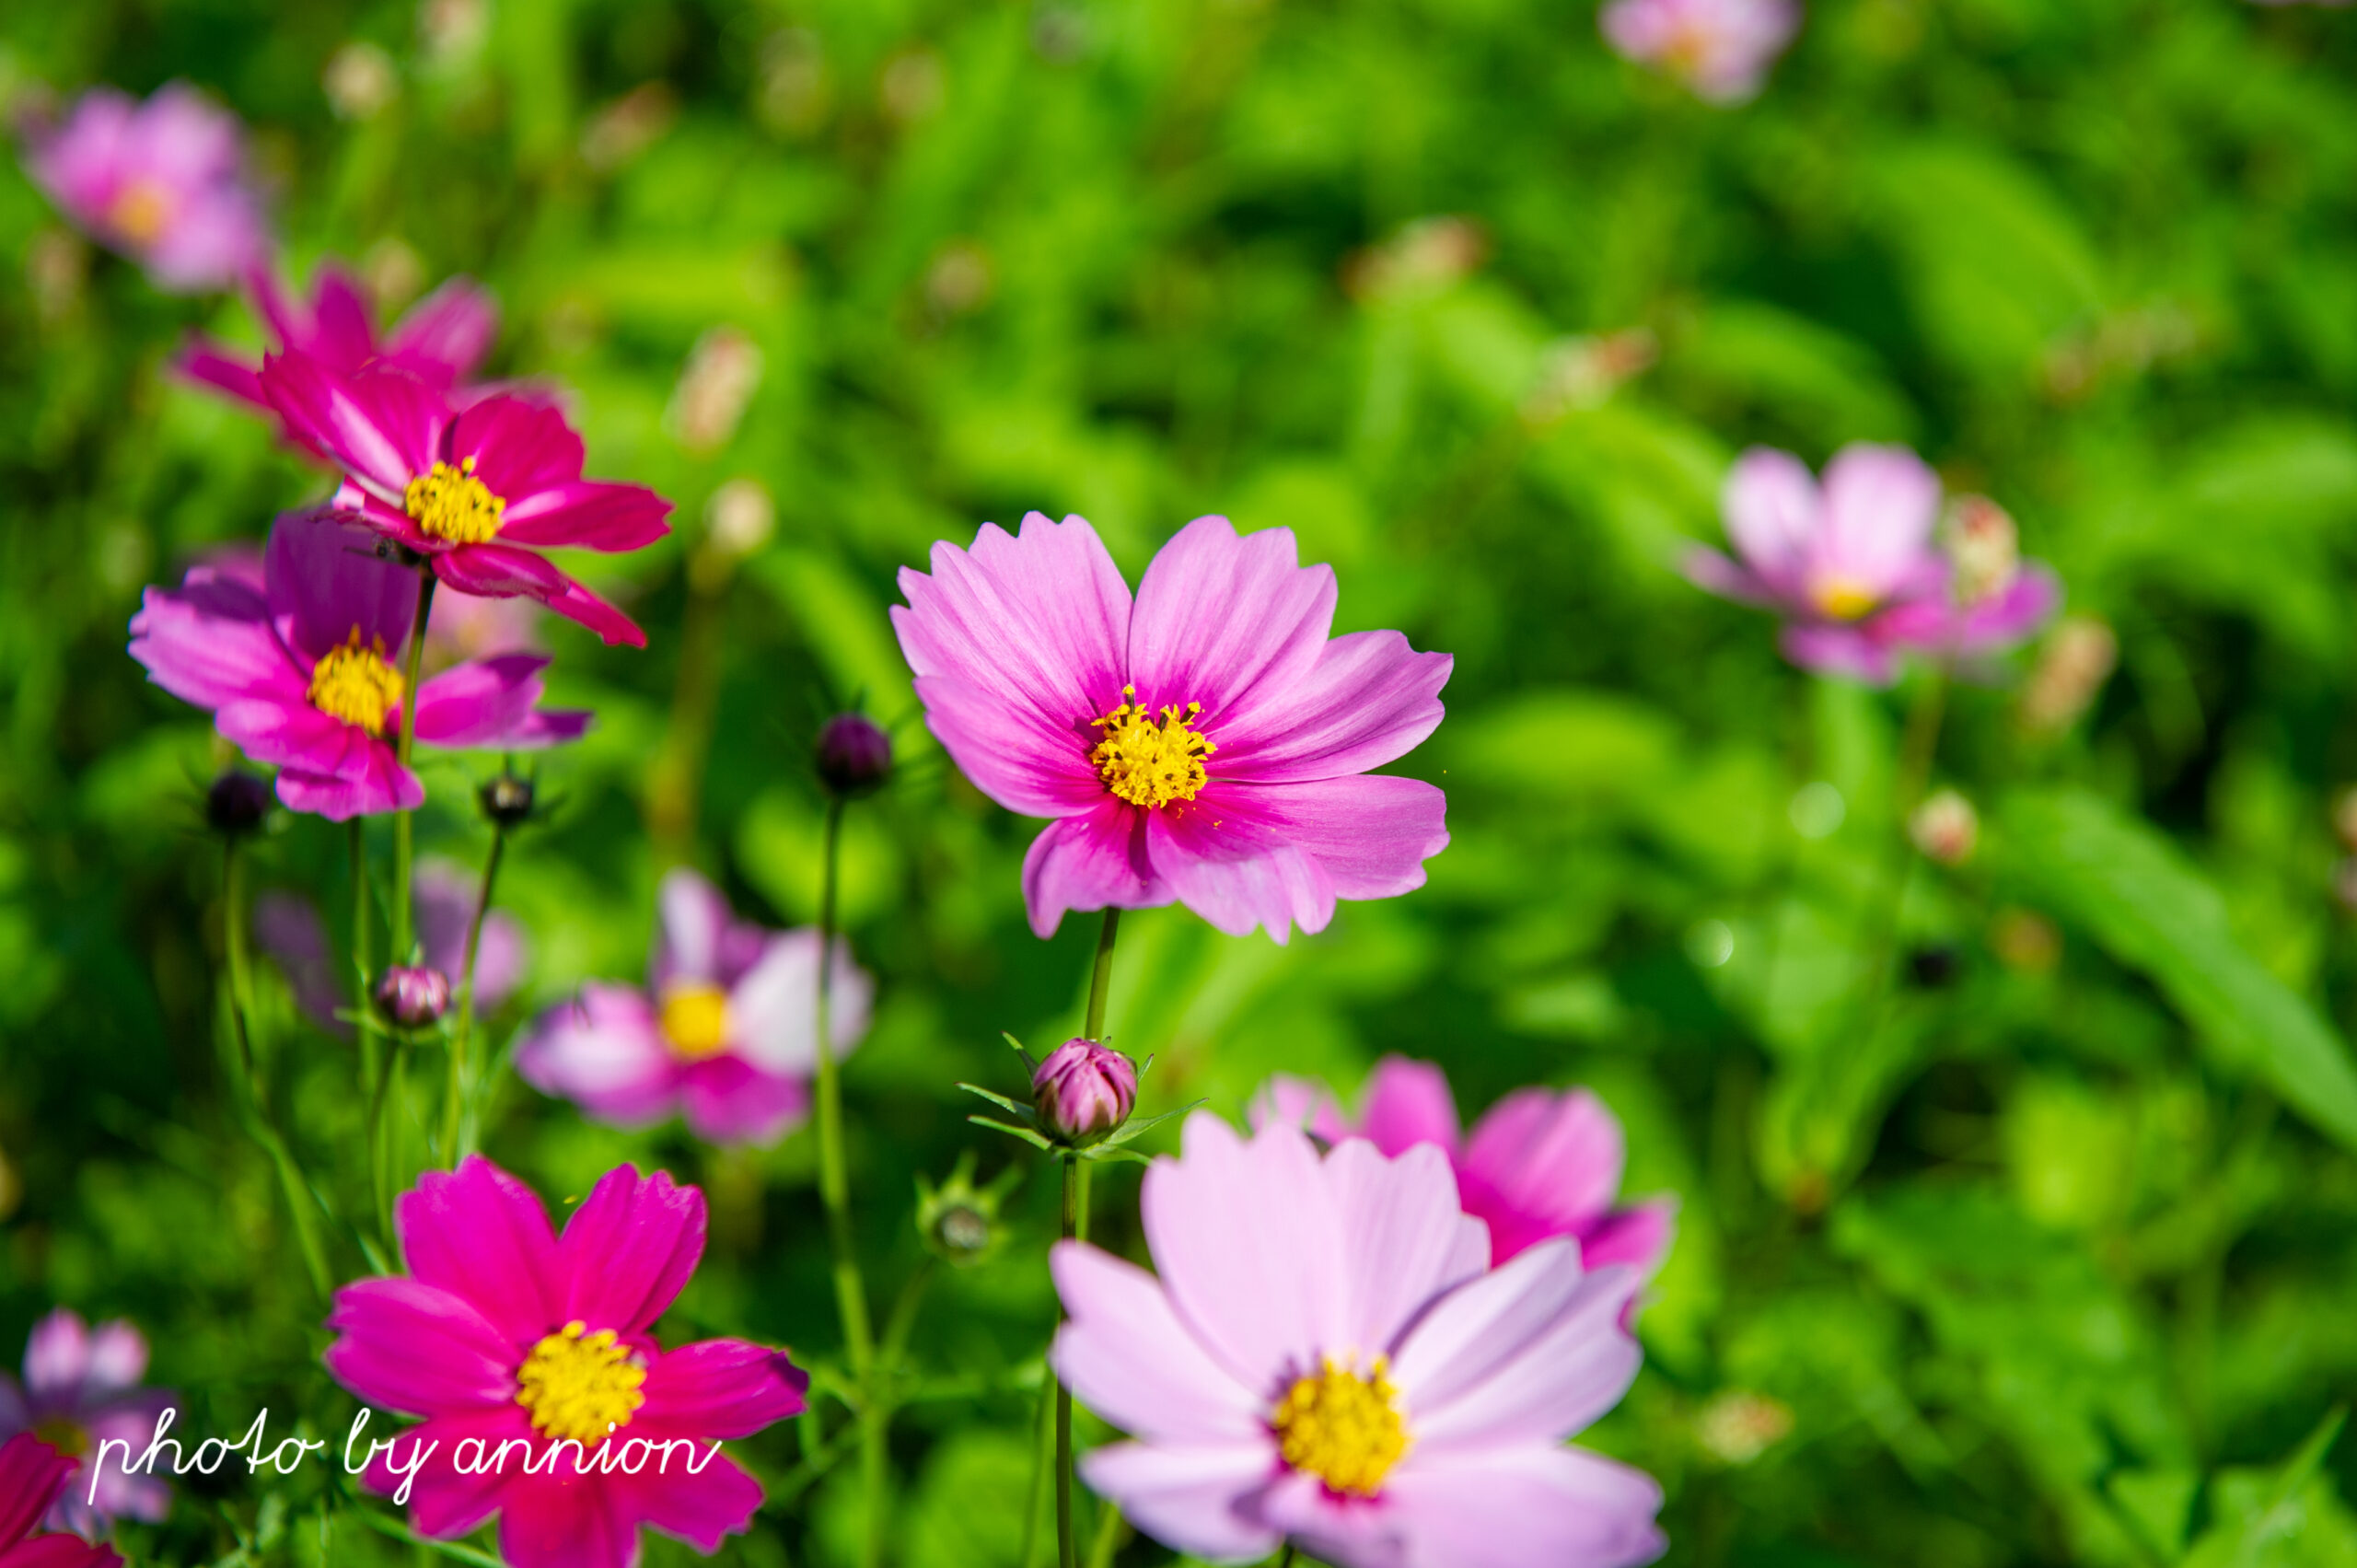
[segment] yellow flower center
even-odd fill
[[[727,1015],[726,992],[710,984],[688,984],[670,989],[663,1000],[659,1025],[675,1055],[691,1062],[719,1054],[727,1045]]]
[[[1284,1460],[1292,1469],[1318,1476],[1333,1493],[1375,1496],[1387,1473],[1406,1453],[1411,1442],[1396,1402],[1397,1391],[1387,1378],[1387,1361],[1378,1355],[1365,1376],[1325,1358],[1322,1373],[1298,1378],[1278,1405],[1271,1423]]]
[[[641,1389],[647,1374],[610,1329],[588,1333],[583,1321],[574,1320],[539,1342],[517,1372],[516,1402],[528,1411],[535,1429],[552,1438],[575,1440],[590,1447],[630,1422],[645,1399]]]
[[[1874,591],[1849,579],[1829,578],[1816,587],[1812,596],[1819,611],[1833,620],[1852,621],[1861,617],[1875,607],[1879,598]]]
[[[120,190],[107,208],[107,223],[122,238],[135,247],[146,248],[160,239],[169,224],[176,204],[171,191],[155,179],[143,177],[131,180]]]
[[[1190,726],[1202,712],[1201,703],[1166,706],[1157,718],[1133,701],[1126,700],[1091,725],[1105,733],[1088,756],[1109,789],[1119,797],[1137,805],[1158,808],[1173,801],[1191,800],[1208,781],[1204,761],[1218,748]],[[1124,699],[1134,699],[1134,686],[1123,687]]]
[[[35,1423],[32,1434],[40,1440],[50,1445],[66,1458],[78,1458],[87,1452],[90,1446],[89,1435],[85,1428],[69,1418],[53,1415]]]
[[[473,474],[477,461],[470,456],[456,467],[437,460],[427,474],[412,479],[404,492],[406,515],[426,534],[459,544],[481,544],[494,539],[502,525],[505,502]]]
[[[363,647],[360,630],[355,624],[344,644],[331,648],[316,664],[307,695],[316,709],[345,723],[360,726],[373,735],[384,735],[393,711],[401,705],[405,693],[405,679],[387,659],[381,638]]]

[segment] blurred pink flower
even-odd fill
[[[1698,97],[1726,104],[1749,99],[1760,89],[1770,66],[1797,34],[1802,16],[1795,0],[1609,0],[1599,15],[1600,29],[1612,48],[1628,59],[1665,69],[1683,81]]]
[[[336,1013],[351,1005],[349,971],[337,967],[328,929],[316,905],[301,894],[274,889],[256,898],[252,918],[257,942],[281,969],[298,1007],[322,1028],[340,1037],[350,1033]],[[413,876],[412,894],[417,936],[425,965],[456,981],[463,971],[465,937],[479,890],[475,877],[450,861],[431,857],[419,861]],[[495,908],[486,912],[477,955],[475,1007],[479,1015],[493,1012],[517,990],[528,965],[529,942],[522,923],[510,912]]]
[[[1240,936],[1261,925],[1281,944],[1295,925],[1315,934],[1330,921],[1337,900],[1392,897],[1423,885],[1423,863],[1447,844],[1443,792],[1423,781],[1367,773],[1410,751],[1440,724],[1450,656],[1415,653],[1397,631],[1329,637],[1337,591],[1330,567],[1299,567],[1292,530],[1275,528],[1240,539],[1225,517],[1200,517],[1175,535],[1148,566],[1134,598],[1088,522],[1074,516],[1059,524],[1031,513],[1016,536],[985,524],[970,551],[936,543],[930,575],[904,568],[893,620],[933,733],[979,789],[1012,811],[1054,819],[1028,853],[1022,883],[1034,932],[1051,935],[1065,912],[1184,904],[1218,929]]]
[[[1217,1562],[1256,1562],[1286,1543],[1337,1567],[1620,1568],[1658,1555],[1660,1490],[1647,1475],[1562,1443],[1620,1400],[1642,1359],[1620,1320],[1638,1282],[1629,1267],[1584,1270],[1575,1244],[1545,1241],[1493,1271],[1485,1227],[1463,1212],[1439,1150],[1415,1147],[1395,1159],[1353,1138],[1321,1156],[1299,1129],[1275,1122],[1245,1142],[1220,1119],[1200,1111],[1186,1121],[1183,1157],[1156,1159],[1144,1178],[1140,1207],[1157,1277],[1083,1242],[1062,1241],[1051,1255],[1054,1278],[1069,1318],[1050,1351],[1053,1370],[1096,1412],[1136,1439],[1088,1453],[1081,1474],[1142,1530],[1180,1551]]]
[[[595,981],[542,1016],[516,1052],[518,1074],[544,1093],[575,1100],[593,1119],[625,1127],[652,1124],[679,1110],[695,1135],[716,1144],[772,1144],[807,1114],[809,1078],[817,1069],[815,1005],[820,940],[814,928],[778,933],[736,920],[721,892],[693,872],[678,868],[666,877],[659,892],[661,925],[646,990]],[[839,936],[833,957],[831,1032],[837,1059],[852,1051],[866,1029],[873,987]]]
[[[113,1548],[71,1537],[40,1533],[40,1521],[68,1491],[77,1462],[28,1432],[0,1443],[0,1568],[122,1568],[123,1560]]]
[[[384,363],[409,373],[436,390],[448,391],[470,379],[495,341],[498,320],[497,306],[482,288],[464,277],[451,279],[415,305],[380,339],[362,283],[340,264],[329,260],[317,268],[311,298],[291,297],[269,268],[255,268],[248,283],[256,307],[280,352],[306,355],[336,375],[348,376],[373,363]],[[234,355],[203,334],[192,334],[175,364],[181,374],[266,412],[274,412],[261,381],[261,366]]]
[[[148,1361],[148,1346],[135,1327],[122,1319],[91,1327],[72,1310],[61,1307],[41,1320],[30,1334],[24,1357],[22,1383],[0,1374],[0,1438],[29,1433],[60,1451],[71,1463],[70,1480],[45,1512],[47,1527],[95,1538],[113,1517],[161,1520],[168,1510],[171,1493],[165,1483],[152,1475],[128,1473],[117,1450],[109,1455],[93,1490],[90,1468],[99,1443],[111,1438],[127,1442],[134,1454],[145,1450],[162,1411],[175,1404],[168,1393],[138,1386]],[[0,1527],[0,1543],[12,1539]],[[0,1550],[0,1568],[10,1559]]]
[[[1543,1240],[1564,1236],[1576,1240],[1587,1268],[1626,1263],[1650,1277],[1668,1251],[1676,1203],[1664,1198],[1621,1208],[1617,1202],[1625,1159],[1623,1133],[1612,1112],[1586,1090],[1558,1092],[1535,1086],[1516,1090],[1491,1107],[1466,1138],[1446,1075],[1436,1064],[1394,1056],[1384,1057],[1369,1078],[1362,1113],[1355,1124],[1344,1118],[1326,1086],[1281,1074],[1270,1079],[1250,1108],[1255,1126],[1275,1121],[1298,1126],[1329,1144],[1361,1137],[1389,1157],[1423,1144],[1439,1148],[1451,1163],[1464,1211],[1488,1225],[1494,1264],[1502,1264]]]
[[[534,599],[596,632],[607,642],[644,646],[644,634],[629,618],[565,574],[540,552],[562,546],[612,552],[634,551],[667,535],[670,504],[642,485],[585,481],[582,442],[555,407],[515,393],[496,393],[463,406],[415,377],[379,360],[344,376],[308,355],[289,353],[265,356],[261,385],[293,438],[343,467],[346,477],[335,501],[375,531],[425,558],[443,585],[466,595]]]
[[[717,1450],[719,1439],[746,1437],[802,1411],[808,1377],[783,1352],[732,1339],[660,1348],[652,1329],[695,1272],[705,1243],[706,1206],[700,1190],[621,1166],[604,1176],[556,1235],[537,1196],[482,1156],[470,1156],[455,1173],[428,1172],[395,1205],[406,1275],[366,1279],[339,1289],[327,1326],[338,1335],[322,1358],[337,1380],[372,1405],[425,1418],[365,1472],[366,1485],[409,1505],[414,1528],[435,1539],[457,1539],[498,1515],[500,1556],[514,1568],[628,1568],[639,1561],[639,1529],[645,1526],[713,1553],[726,1535],[745,1531],[764,1493],[760,1483]],[[437,1445],[416,1468],[412,1492],[402,1470],[425,1443]]]
[[[542,623],[547,613],[538,602],[527,598],[489,598],[459,594],[437,595],[428,626],[424,662],[427,669],[439,669],[459,662],[508,653],[539,653],[547,651]]]
[[[72,221],[97,239],[139,262],[160,288],[189,294],[229,287],[262,261],[269,247],[259,198],[246,175],[238,121],[184,84],[172,82],[142,103],[110,87],[96,87],[76,99],[61,122],[33,132],[25,160],[32,179]]]
[[[216,728],[257,763],[278,767],[277,794],[287,807],[336,819],[417,806],[424,787],[395,756],[406,681],[399,665],[415,607],[414,572],[377,555],[372,536],[329,513],[293,513],[279,517],[267,542],[264,590],[257,591],[239,573],[194,566],[180,589],[148,588],[132,624],[130,652],[165,691],[215,714]],[[530,749],[578,738],[591,720],[587,712],[536,711],[545,658],[519,656],[461,667],[419,685],[415,733],[420,741],[446,748]]]

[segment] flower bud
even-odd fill
[[[2049,639],[2019,701],[2023,724],[2034,733],[2051,736],[2067,731],[2090,708],[2118,662],[2119,647],[2116,633],[2104,622],[2089,616],[2066,617]]]
[[[1924,800],[1909,818],[1909,834],[1915,846],[1927,857],[1943,865],[1956,866],[1969,858],[1977,843],[1979,817],[1968,800],[1954,790],[1942,789]]]
[[[486,817],[502,830],[511,830],[528,821],[534,808],[535,792],[531,779],[504,772],[486,783],[479,791],[479,803]]]
[[[269,784],[259,776],[233,767],[218,775],[209,789],[206,805],[207,822],[213,830],[228,837],[243,836],[259,830],[273,799]]]
[[[892,749],[889,737],[863,713],[848,712],[831,718],[821,730],[816,750],[817,768],[824,786],[835,796],[848,799],[870,794],[886,783],[891,768]]]
[[[380,1010],[395,1023],[404,1028],[416,1028],[437,1021],[447,1010],[450,1001],[450,982],[440,970],[422,966],[393,966],[385,971],[374,993]]]
[[[972,1180],[976,1158],[970,1150],[961,1156],[948,1179],[936,1187],[920,1173],[916,1179],[918,1200],[914,1221],[924,1244],[935,1255],[957,1267],[967,1268],[988,1260],[1005,1237],[998,1218],[1003,1200],[1019,1177],[1018,1167],[1010,1166],[990,1183],[978,1188]]]
[[[2016,526],[2005,509],[1983,495],[1960,496],[1950,507],[1945,523],[1947,551],[1954,568],[1954,598],[1958,604],[1969,607],[1996,598],[2010,587],[2019,572],[2020,557]]]
[[[2357,785],[2344,786],[2336,796],[2332,807],[2332,825],[2342,848],[2351,854],[2357,854]]]
[[[1118,1129],[1129,1117],[1135,1100],[1138,1078],[1135,1066],[1127,1057],[1095,1041],[1078,1038],[1063,1043],[1039,1064],[1033,1076],[1034,1106],[1042,1132],[1072,1145],[1094,1143]]]

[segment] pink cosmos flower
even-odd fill
[[[336,819],[417,806],[424,786],[395,755],[406,686],[401,656],[414,611],[414,572],[377,555],[374,537],[329,513],[294,513],[279,517],[268,540],[262,591],[234,572],[194,566],[180,589],[148,588],[132,623],[130,652],[165,691],[215,714],[216,729],[258,763],[278,767],[277,794],[285,806]],[[457,668],[419,685],[415,732],[418,741],[447,748],[533,749],[579,738],[591,721],[586,711],[537,711],[545,658],[516,655]]]
[[[58,1308],[38,1322],[27,1342],[21,1383],[0,1374],[0,1438],[29,1433],[66,1457],[69,1480],[45,1512],[47,1528],[96,1537],[110,1518],[127,1517],[154,1521],[164,1517],[171,1502],[168,1485],[152,1475],[128,1473],[114,1449],[92,1486],[91,1464],[101,1442],[116,1438],[144,1451],[162,1411],[173,1404],[169,1394],[138,1386],[147,1365],[148,1345],[134,1325],[120,1319],[92,1328],[70,1309]],[[0,1527],[0,1544],[16,1539]],[[11,1560],[0,1551],[0,1568]]]
[[[644,486],[584,480],[584,447],[559,410],[515,392],[493,394],[464,405],[402,369],[378,360],[345,376],[305,354],[289,353],[265,356],[261,384],[292,436],[342,466],[347,477],[335,501],[377,532],[425,559],[441,582],[459,592],[485,598],[530,598],[598,633],[606,642],[644,645],[644,635],[629,618],[561,571],[540,551],[561,546],[611,552],[635,550],[667,535],[670,504]]]
[[[714,1552],[726,1534],[743,1532],[763,1496],[761,1485],[718,1451],[719,1439],[745,1437],[802,1411],[808,1378],[783,1352],[732,1339],[659,1348],[652,1328],[695,1272],[705,1243],[706,1204],[699,1189],[623,1166],[608,1172],[555,1235],[540,1202],[525,1185],[478,1155],[452,1173],[429,1172],[396,1202],[396,1225],[408,1274],[364,1280],[339,1289],[327,1326],[339,1335],[322,1358],[336,1379],[370,1404],[425,1418],[369,1465],[364,1483],[409,1505],[414,1528],[440,1539],[464,1536],[498,1514],[500,1555],[513,1568],[628,1568],[637,1562],[642,1525]]]
[[[1794,0],[1610,0],[1598,16],[1601,30],[1609,45],[1627,59],[1663,68],[1682,80],[1698,96],[1712,102],[1731,103],[1753,98],[1763,84],[1768,69],[1796,35],[1802,16]]]
[[[1387,1055],[1372,1074],[1357,1124],[1347,1121],[1326,1086],[1282,1074],[1272,1078],[1255,1099],[1251,1115],[1256,1127],[1274,1121],[1300,1127],[1329,1144],[1360,1137],[1389,1157],[1427,1144],[1445,1153],[1455,1173],[1463,1210],[1488,1225],[1493,1260],[1501,1265],[1542,1241],[1562,1236],[1575,1239],[1587,1268],[1627,1263],[1647,1277],[1658,1268],[1670,1241],[1675,1206],[1668,1199],[1617,1207],[1625,1154],[1622,1132],[1611,1111],[1587,1090],[1519,1089],[1493,1105],[1465,1139],[1446,1077],[1434,1063]]]
[[[1617,1403],[1635,1376],[1641,1353],[1620,1323],[1638,1280],[1626,1266],[1585,1271],[1573,1242],[1547,1240],[1492,1271],[1485,1227],[1461,1211],[1441,1151],[1422,1146],[1388,1159],[1364,1140],[1345,1140],[1322,1157],[1299,1128],[1271,1123],[1247,1143],[1217,1118],[1200,1111],[1186,1121],[1183,1158],[1157,1158],[1143,1181],[1142,1218],[1158,1278],[1083,1242],[1060,1242],[1051,1259],[1069,1320],[1050,1350],[1052,1367],[1083,1401],[1135,1439],[1087,1454],[1082,1475],[1140,1528],[1175,1549],[1214,1562],[1256,1562],[1287,1542],[1340,1568],[1618,1568],[1658,1555],[1660,1489],[1644,1474],[1562,1443]]]
[[[647,1126],[679,1110],[695,1135],[715,1144],[772,1144],[808,1113],[808,1080],[817,1069],[815,1005],[820,939],[815,928],[776,933],[736,919],[720,891],[692,871],[679,868],[667,876],[659,890],[660,926],[647,989],[590,981],[576,997],[547,1011],[517,1050],[516,1066],[526,1081],[545,1093],[572,1099],[594,1119],[623,1127]],[[851,1052],[865,1031],[874,986],[839,937],[833,957],[830,1025],[836,1058]]]
[[[282,352],[303,354],[336,376],[348,376],[375,362],[405,371],[437,391],[448,391],[470,378],[497,336],[498,311],[489,294],[467,278],[453,278],[416,303],[380,338],[362,284],[332,260],[317,269],[312,298],[291,297],[269,268],[257,268],[249,279],[254,304]],[[176,362],[181,374],[265,412],[275,412],[261,385],[260,366],[234,355],[207,337],[193,334]]]
[[[110,87],[94,88],[76,100],[61,123],[34,133],[25,159],[31,177],[69,218],[98,240],[139,262],[158,286],[176,292],[201,292],[230,286],[263,258],[268,247],[260,202],[246,175],[238,121],[184,84],[173,82],[142,103]]]
[[[1299,567],[1292,530],[1279,528],[1239,538],[1225,517],[1201,517],[1181,529],[1149,563],[1134,598],[1091,526],[1076,516],[1057,524],[1033,512],[1015,536],[985,524],[970,551],[936,543],[929,575],[904,568],[893,621],[933,732],[975,785],[1008,809],[1053,819],[1027,854],[1022,882],[1034,932],[1051,935],[1065,912],[1183,903],[1220,930],[1240,936],[1261,925],[1281,944],[1295,925],[1315,934],[1330,921],[1337,900],[1392,897],[1422,885],[1422,863],[1447,844],[1443,792],[1422,781],[1367,773],[1410,751],[1439,725],[1450,656],[1415,653],[1397,631],[1329,636],[1337,591],[1330,567]]]
[[[30,1434],[21,1434],[0,1444],[0,1568],[122,1568],[122,1558],[110,1546],[93,1544],[73,1536],[39,1533],[40,1521],[70,1489],[76,1461]]]
[[[1726,598],[1779,611],[1787,617],[1781,644],[1788,659],[1808,669],[1884,685],[1895,679],[1899,653],[1918,650],[1945,656],[1985,654],[2029,634],[2059,602],[2059,586],[2046,567],[2027,563],[1994,595],[1960,604],[1953,592],[1954,566],[1933,542],[1942,502],[1939,477],[1913,453],[1900,447],[1857,444],[1845,447],[1827,465],[1821,485],[1796,457],[1766,447],[1748,450],[1734,466],[1722,496],[1725,525],[1740,562],[1700,545],[1687,552],[1684,571],[1698,586]]]

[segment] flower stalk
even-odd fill
[[[404,771],[412,767],[423,651],[437,577],[423,562],[416,568],[419,580],[415,610],[407,650],[406,682],[402,690],[402,714],[397,750],[398,762]],[[389,961],[407,962],[413,941],[412,887],[414,809],[404,808],[395,814],[394,897],[390,917],[392,936]]]
[[[468,927],[459,986],[457,1017],[449,1046],[449,1085],[445,1114],[445,1151],[451,1169],[474,1150],[478,1129],[472,1101],[473,1088],[470,1052],[475,998],[475,979],[479,948],[503,857],[507,830],[495,822],[478,896]]]
[[[256,1141],[272,1160],[284,1190],[298,1248],[311,1283],[323,1302],[332,1294],[332,1281],[314,1220],[310,1190],[273,1121],[250,1031],[250,968],[244,913],[243,863],[238,839],[233,836],[226,840],[224,868],[224,946],[231,1025],[243,1072],[243,1109]]]
[[[1069,1388],[1058,1380],[1055,1398],[1055,1494],[1060,1568],[1076,1568],[1073,1510],[1072,1398]],[[1085,1014],[1084,1037],[1092,1041],[1102,1041],[1120,911],[1114,905],[1105,910],[1092,969],[1090,987]],[[1063,1158],[1062,1235],[1065,1240],[1086,1240],[1088,1215],[1088,1163],[1067,1152]]]

